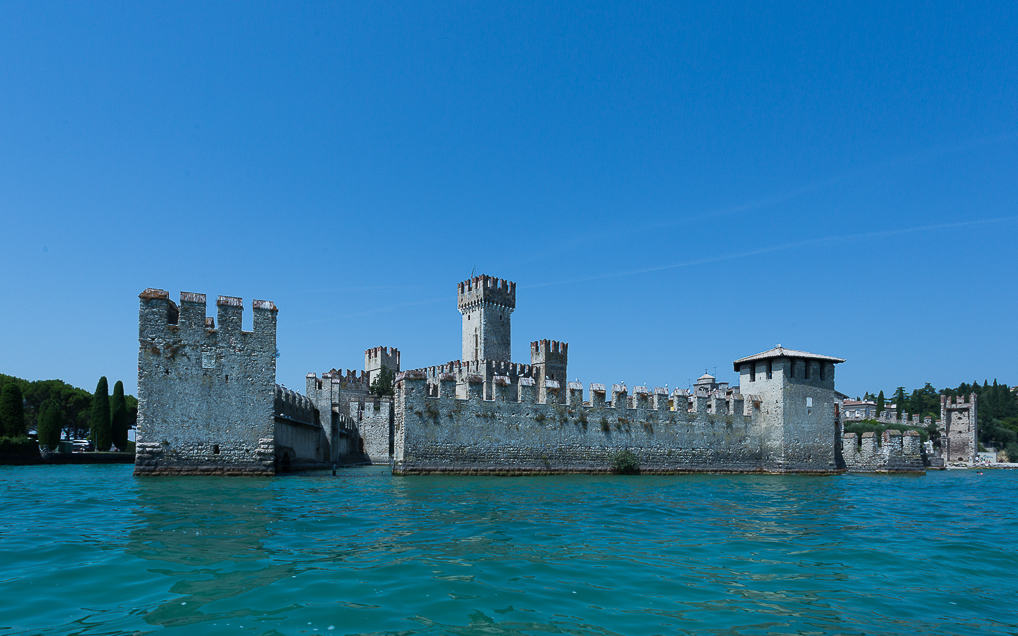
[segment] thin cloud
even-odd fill
[[[803,247],[871,239],[877,239],[915,233],[1018,221],[1018,215],[956,222],[925,225],[850,234],[838,234],[767,246],[745,251],[632,270],[613,272],[567,280],[553,281],[519,286],[523,289],[532,289],[612,279],[671,270],[740,259]]]

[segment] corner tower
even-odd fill
[[[458,284],[458,308],[462,316],[462,361],[492,360],[509,362],[511,358],[511,313],[515,310],[516,292],[514,282],[486,275],[480,275]]]
[[[753,403],[754,419],[761,418],[761,449],[764,470],[768,472],[836,472],[836,424],[834,378],[834,365],[845,361],[839,358],[788,349],[779,345],[773,349],[734,361],[734,370],[740,374],[740,391],[747,401]]]

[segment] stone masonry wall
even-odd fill
[[[279,385],[275,385],[274,400],[274,444],[277,467],[281,471],[326,467],[331,461],[330,445],[332,440],[320,422],[319,410],[310,398]]]
[[[640,386],[630,400],[625,386],[614,386],[609,404],[604,385],[591,385],[590,402],[584,405],[582,385],[570,382],[563,396],[557,381],[546,385],[547,403],[539,403],[537,387],[531,378],[520,378],[514,395],[507,378],[496,378],[493,388],[494,400],[484,400],[481,376],[472,376],[466,400],[455,398],[455,376],[442,376],[438,396],[430,396],[424,373],[406,373],[397,381],[393,473],[400,475],[438,473],[485,474],[594,473],[610,472],[613,455],[625,449],[636,454],[643,473],[721,472],[764,472],[760,446],[760,423],[743,414],[744,402],[737,394],[729,399],[696,397],[689,412],[684,395],[678,410],[670,410],[672,401],[663,388],[651,392]]]
[[[277,308],[271,302],[254,300],[253,332],[241,330],[243,306],[240,298],[220,296],[217,302],[218,320],[206,319],[206,300],[203,294],[181,293],[179,309],[164,290],[148,289],[140,294],[139,335],[138,426],[135,474],[235,474],[268,475],[275,474],[274,421],[274,400]]]
[[[392,437],[392,405],[391,398],[378,398],[359,402],[353,401],[349,403],[350,417],[363,443],[363,453],[372,464],[389,464],[391,455]]]
[[[920,437],[917,431],[906,431],[904,435],[897,431],[883,431],[880,445],[874,432],[863,432],[861,441],[857,433],[844,433],[841,450],[847,472],[884,472],[888,473],[909,472],[925,472],[921,451]]]

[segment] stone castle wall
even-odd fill
[[[217,322],[206,318],[206,299],[204,294],[181,293],[179,308],[163,290],[148,289],[140,294],[139,334],[138,429],[135,474],[243,474],[270,475],[275,473],[275,432],[274,403],[277,308],[269,301],[254,301],[253,331],[241,330],[243,306],[240,298],[219,296]]]
[[[360,437],[363,444],[362,451],[368,461],[373,464],[390,464],[392,448],[393,411],[391,398],[377,398],[361,401],[349,401],[349,416]]]
[[[582,385],[570,383],[563,395],[558,383],[550,380],[545,388],[546,402],[538,401],[538,388],[531,378],[521,378],[514,388],[506,378],[495,378],[492,401],[483,399],[484,388],[480,376],[471,376],[465,400],[455,396],[456,378],[450,374],[441,378],[438,395],[431,395],[423,373],[406,373],[397,381],[393,473],[402,475],[435,473],[482,474],[609,473],[615,454],[626,449],[635,454],[644,473],[720,472],[765,472],[760,446],[760,421],[745,415],[742,396],[704,398],[694,396],[692,410],[686,410],[687,398],[683,395],[676,410],[672,410],[673,401],[662,388],[651,392],[639,386],[630,399],[625,387],[614,385],[610,403],[603,385],[591,385],[590,402],[584,404]]]
[[[888,473],[911,472],[925,472],[922,456],[919,432],[907,431],[903,434],[897,431],[883,431],[879,445],[877,436],[872,432],[863,433],[861,439],[857,433],[845,433],[842,440],[841,453],[844,460],[845,467],[848,472],[884,472]]]
[[[331,463],[331,436],[327,434],[319,420],[319,411],[313,401],[306,396],[275,384],[274,401],[274,445],[277,468],[283,471],[322,467]]]

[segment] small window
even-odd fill
[[[213,454],[217,454],[216,455],[220,454],[220,446],[217,444],[216,443],[213,447]]]
[[[755,363],[751,363],[750,366],[750,380],[751,382],[755,382],[756,376],[756,367]]]
[[[773,361],[768,359],[767,364],[767,370],[766,375],[767,379],[772,379],[773,377]]]
[[[819,378],[822,382],[824,380],[825,372],[825,366],[827,366],[823,363],[820,363],[819,368]]]
[[[803,374],[804,379],[809,379],[810,377],[810,363],[808,360],[804,360],[803,364],[804,368],[804,376]]]
[[[806,406],[808,407],[812,407],[813,405],[813,398],[811,397],[806,397]]]

